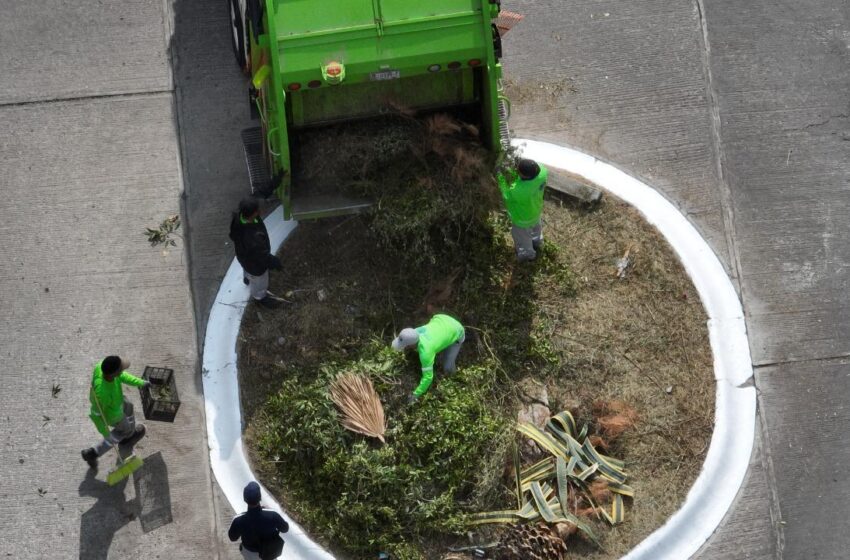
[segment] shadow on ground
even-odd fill
[[[171,496],[168,478],[168,470],[160,451],[144,459],[144,465],[132,475],[136,498],[127,501],[125,492],[129,478],[123,480],[114,486],[109,486],[106,482],[96,478],[96,471],[88,469],[85,477],[78,489],[79,495],[93,497],[97,500],[92,507],[81,515],[79,560],[105,560],[108,556],[109,550],[116,533],[138,517],[143,532],[147,533],[172,522]],[[103,464],[102,469],[108,468]]]

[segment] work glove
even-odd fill
[[[419,398],[415,393],[412,393],[409,397],[407,403],[408,401],[408,405],[416,404]]]
[[[268,264],[269,269],[276,270],[282,270],[282,264],[280,260],[277,256],[273,255],[269,255]]]

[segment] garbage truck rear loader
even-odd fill
[[[408,0],[229,0],[233,48],[238,63],[251,78],[249,100],[261,126],[243,130],[243,143],[253,191],[265,195],[276,194],[282,202],[286,218],[309,219],[356,212],[368,206],[368,201],[347,199],[343,194],[316,193],[313,185],[300,185],[292,169],[293,145],[300,130],[382,115],[392,103],[421,112],[443,110],[469,115],[480,128],[482,140],[491,150],[500,151],[507,140],[506,101],[501,96],[501,38],[494,21],[501,9],[498,0],[430,0],[424,3]]]

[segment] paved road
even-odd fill
[[[514,111],[513,126],[520,135],[567,143],[603,157],[656,186],[688,215],[718,253],[741,290],[749,331],[760,409],[758,441],[745,486],[722,527],[701,553],[701,558],[846,558],[850,533],[836,530],[834,521],[850,514],[849,492],[840,475],[850,455],[848,440],[850,387],[848,297],[850,186],[850,5],[844,0],[781,2],[762,0],[633,1],[515,0],[504,4],[527,17],[508,37],[506,65],[515,97],[525,100]]]
[[[218,283],[231,256],[225,229],[230,209],[247,187],[238,146],[238,130],[249,125],[242,79],[232,65],[225,10],[200,1],[127,0],[120,3],[10,0],[0,10],[0,170],[3,213],[0,276],[0,350],[5,356],[0,476],[0,555],[22,558],[74,558],[229,557],[234,551],[220,540],[229,513],[208,473],[197,366],[197,340]],[[743,294],[760,397],[759,435],[749,475],[737,503],[700,558],[842,558],[850,540],[832,521],[850,514],[841,468],[848,461],[848,357],[847,237],[850,152],[847,93],[850,89],[850,7],[842,0],[771,2],[764,0],[632,1],[506,0],[505,6],[528,16],[508,37],[506,62],[514,103],[513,127],[522,135],[566,143],[602,156],[659,188],[688,215],[717,251]],[[178,370],[183,406],[175,425],[153,425],[142,451],[158,484],[129,485],[114,493],[89,477],[77,454],[95,435],[85,416],[85,392],[91,363],[111,350],[125,353],[137,364],[167,364]],[[188,228],[188,254],[177,248],[164,255],[145,244],[142,229],[179,210],[181,197]],[[30,539],[33,528],[52,526],[52,539]],[[54,382],[63,388],[55,399],[50,394]]]

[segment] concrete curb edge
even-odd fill
[[[518,140],[514,142],[525,156],[584,178],[637,208],[665,237],[679,257],[695,286],[709,317],[708,326],[717,381],[715,427],[704,465],[681,508],[658,529],[625,556],[624,560],[678,560],[692,556],[712,534],[732,504],[747,472],[755,435],[756,394],[751,382],[752,368],[742,308],[735,289],[717,257],[691,223],[660,193],[609,164],[572,149],[538,141]],[[225,275],[210,314],[205,337],[202,371],[211,468],[222,490],[236,512],[244,509],[241,493],[246,482],[255,479],[242,446],[242,429],[237,372],[236,344],[242,315],[249,299],[248,287],[243,284],[241,266],[234,260]],[[291,525],[282,559],[287,560],[332,560],[333,556],[309,538],[302,528],[293,522],[264,488],[264,505],[280,512]],[[283,220],[281,211],[275,210],[265,221],[270,235],[272,248],[275,252],[296,226],[295,222]]]
[[[702,470],[690,490],[682,507],[659,528],[626,555],[623,560],[678,560],[692,556],[708,539],[720,523],[734,500],[746,476],[755,436],[756,410],[756,392],[751,383],[753,372],[742,306],[732,283],[716,255],[695,228],[679,210],[656,190],[613,166],[576,150],[547,143],[519,139],[515,144],[524,156],[582,177],[635,207],[665,238],[677,254],[696,288],[709,318],[708,326],[716,380],[715,428]]]

